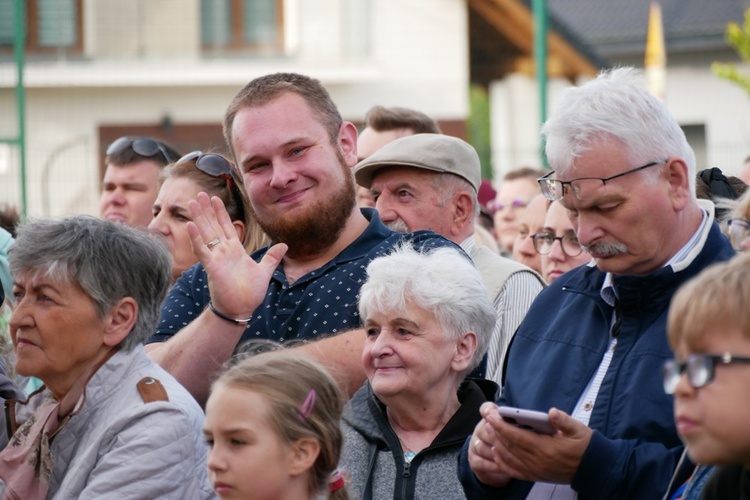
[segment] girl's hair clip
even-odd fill
[[[345,483],[344,477],[339,469],[337,469],[329,476],[328,485],[328,491],[332,492],[336,491],[344,487]]]
[[[298,416],[300,420],[305,421],[309,418],[313,411],[316,397],[316,393],[315,389],[311,389],[307,396],[305,400],[298,411]]]

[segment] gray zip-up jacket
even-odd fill
[[[461,405],[430,446],[417,454],[410,463],[405,462],[399,440],[388,422],[385,405],[377,399],[368,382],[364,384],[345,407],[341,424],[344,435],[344,443],[340,465],[352,477],[348,489],[351,498],[372,499],[466,499],[457,476],[458,454],[466,438],[470,435],[481,418],[478,408],[486,401],[493,401],[498,386],[490,380],[466,379],[459,388],[458,395]]]

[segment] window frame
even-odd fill
[[[26,6],[26,15],[24,49],[25,52],[31,54],[56,54],[60,52],[77,55],[82,53],[83,49],[83,0],[73,0],[75,5],[76,12],[75,19],[76,42],[72,45],[66,46],[54,45],[56,46],[46,46],[40,45],[39,13],[40,11],[39,0],[25,0]],[[13,48],[13,44],[0,44],[0,51],[7,53],[12,52]]]
[[[229,4],[230,18],[230,25],[231,35],[229,41],[226,45],[217,45],[213,43],[203,43],[203,37],[201,32],[201,48],[203,53],[222,52],[245,52],[249,51],[254,52],[268,51],[279,52],[283,52],[284,28],[284,0],[274,0],[276,9],[276,17],[275,21],[276,35],[276,39],[271,43],[259,43],[245,42],[244,37],[244,0],[228,0]]]

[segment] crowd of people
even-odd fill
[[[248,499],[575,498],[717,499],[750,496],[750,435],[744,427],[744,376],[750,378],[749,259],[735,254],[750,249],[750,192],[745,184],[716,168],[697,172],[694,152],[665,104],[647,92],[636,69],[620,67],[563,92],[554,113],[542,128],[550,169],[517,167],[493,187],[482,176],[478,153],[464,140],[443,134],[434,119],[416,110],[378,106],[368,112],[362,132],[344,119],[319,81],[296,73],[275,73],[251,80],[229,103],[222,125],[231,158],[206,150],[181,155],[159,138],[124,136],[108,146],[99,217],[82,215],[26,221],[0,240],[1,293],[11,309],[8,327],[13,349],[0,359],[0,397],[6,402],[0,444],[0,486],[4,498],[244,498]],[[516,417],[500,416],[499,407],[508,407]]]

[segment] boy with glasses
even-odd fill
[[[125,136],[116,140],[107,148],[105,161],[106,167],[100,200],[100,217],[134,227],[147,227],[152,218],[152,206],[158,195],[158,179],[161,169],[180,158],[179,154],[164,142],[148,137],[135,137]]]
[[[750,298],[750,255],[742,255],[728,262],[713,266],[683,286],[674,296],[668,318],[668,339],[676,357],[665,362],[663,372],[664,390],[674,396],[674,417],[678,433],[685,443],[687,456],[696,464],[718,465],[703,489],[703,499],[746,498],[750,495],[750,429],[747,422],[750,406],[748,391],[750,384],[750,315],[746,309]],[[694,498],[696,486],[691,480],[689,494]]]

